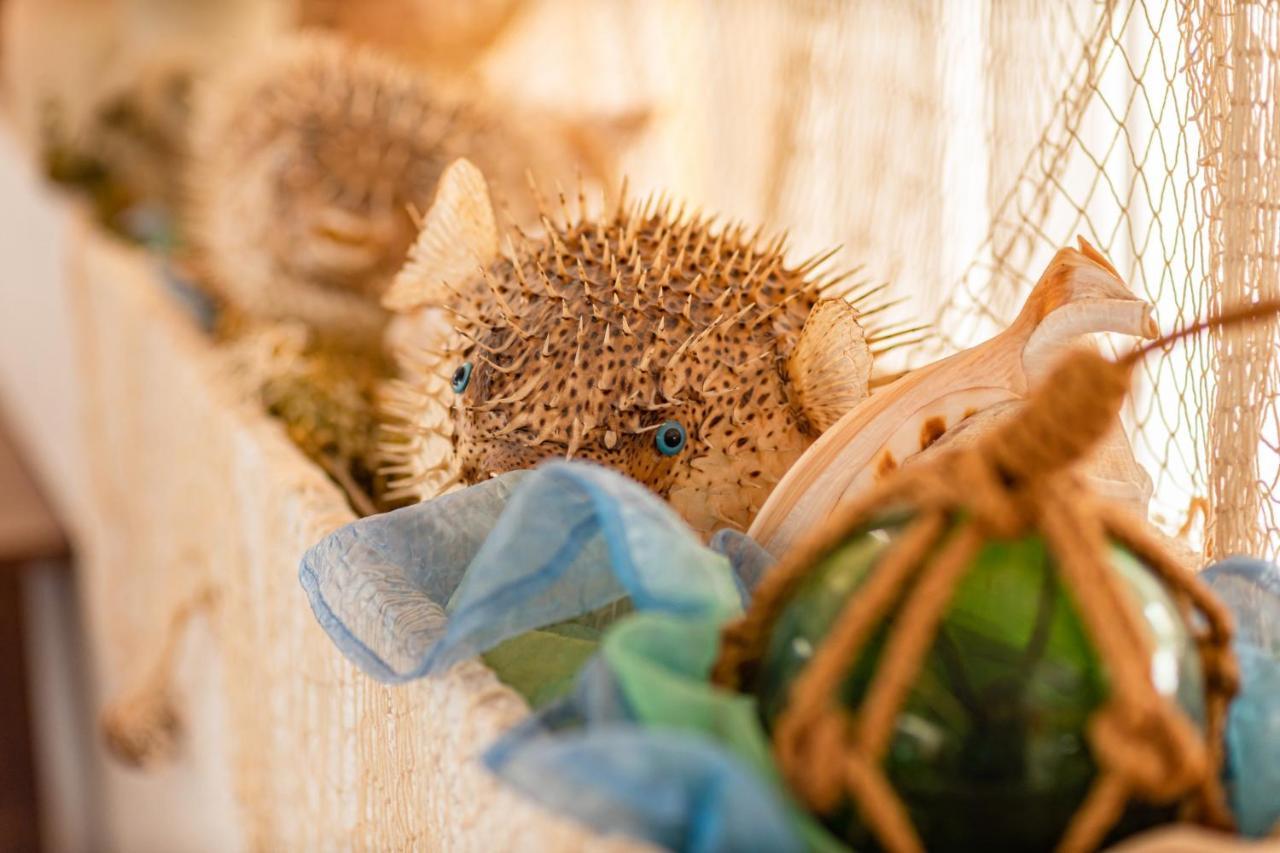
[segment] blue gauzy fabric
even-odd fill
[[[726,528],[715,533],[709,544],[712,549],[724,555],[730,560],[744,608],[748,605],[756,587],[765,574],[777,562],[776,558],[748,536],[738,531]]]
[[[1229,711],[1226,735],[1226,784],[1241,833],[1255,838],[1266,836],[1280,824],[1280,568],[1266,561],[1244,558],[1231,558],[1206,569],[1200,576],[1231,610],[1236,626],[1234,646],[1240,664],[1241,688]]]
[[[761,757],[734,751],[691,723],[685,727],[678,722],[685,703],[675,699],[669,709],[678,717],[657,728],[653,719],[640,722],[606,654],[595,657],[581,672],[572,695],[540,711],[504,735],[484,756],[485,764],[504,781],[543,806],[569,815],[603,832],[622,832],[679,853],[731,853],[748,850],[832,852],[835,848],[811,842],[767,773],[761,771]],[[715,629],[715,622],[690,623],[684,629],[678,616],[664,627],[693,641],[695,659],[698,635]],[[637,615],[625,621],[644,634],[648,626],[637,625],[653,617]],[[679,674],[671,684],[680,693]],[[705,687],[705,673],[697,674]]]
[[[532,471],[518,471],[417,505],[357,521],[333,533],[303,555],[299,578],[320,624],[348,657],[377,679],[395,683],[431,674],[525,632],[580,617],[628,597],[635,608],[696,616],[729,614],[740,607],[741,595],[728,558],[705,547],[670,507],[642,486],[611,470],[587,463],[553,461]]]
[[[572,815],[603,832],[622,832],[669,849],[691,853],[725,853],[755,850],[800,853],[804,848],[773,791],[748,765],[704,737],[684,732],[605,724],[558,737],[532,740],[506,756],[500,772],[505,781],[544,805]]]
[[[606,634],[605,647],[579,673],[572,697],[548,706],[506,735],[486,754],[485,761],[504,781],[535,799],[604,831],[623,832],[681,852],[720,853],[742,850],[800,851],[812,847],[775,780],[760,772],[768,753],[748,701],[738,697],[726,722],[750,748],[730,748],[699,731],[695,722],[715,719],[714,704],[693,715],[688,725],[652,726],[654,718],[684,716],[684,694],[711,689],[706,680],[721,623],[736,615],[774,559],[744,535],[722,530],[707,548],[661,499],[616,472],[585,463],[555,462],[528,472],[515,472],[422,504],[358,521],[332,534],[305,554],[299,574],[317,618],[343,652],[373,676],[392,683],[426,675],[525,633],[593,614],[624,598],[636,612],[615,624],[632,630]],[[644,723],[635,713],[648,684],[661,686],[641,707]],[[624,669],[631,674],[625,690],[617,675]]]

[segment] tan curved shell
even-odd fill
[[[1003,408],[1018,403],[1046,376],[1062,353],[1086,340],[1091,333],[1110,332],[1153,338],[1157,331],[1149,304],[1129,290],[1112,265],[1083,239],[1079,249],[1063,248],[1054,256],[1011,325],[993,339],[903,375],[836,420],[785,477],[755,519],[749,532],[762,546],[778,556],[801,540],[807,531],[915,455],[930,451],[934,444],[959,427],[966,431],[988,429]],[[1089,462],[1107,483],[1109,493],[1124,498],[1144,512],[1150,493],[1150,480],[1133,458],[1122,434],[1113,433]]]

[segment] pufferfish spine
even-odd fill
[[[401,379],[390,387],[384,407],[387,424],[382,450],[392,491],[388,498],[424,498],[550,457],[586,458],[620,469],[669,500],[695,528],[708,533],[719,526],[745,527],[786,469],[832,420],[867,396],[874,344],[883,337],[859,323],[860,294],[849,294],[844,277],[817,273],[832,253],[788,267],[783,236],[767,241],[738,224],[718,228],[711,219],[651,200],[639,206],[620,201],[609,216],[570,216],[563,198],[558,221],[543,211],[543,235],[499,241],[482,174],[465,159],[450,166],[406,267],[383,299],[399,315]]]

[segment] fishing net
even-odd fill
[[[976,258],[940,307],[938,327],[945,342],[957,347],[987,336],[1011,316],[1047,257],[1073,233],[1087,234],[1112,261],[1135,290],[1150,300],[1165,328],[1179,328],[1212,309],[1276,296],[1280,290],[1275,259],[1280,230],[1274,207],[1280,179],[1275,165],[1277,60],[1280,38],[1276,9],[1253,3],[1118,2],[1103,4],[1044,4],[1042,19],[1077,44],[1049,64],[1065,71],[1060,96],[1010,187],[993,205],[990,229]],[[1275,557],[1277,454],[1275,323],[1228,330],[1168,351],[1144,364],[1125,416],[1136,455],[1155,481],[1152,517],[1170,532],[1181,532],[1210,559],[1240,552]],[[1002,9],[991,18],[995,32],[1024,36],[1028,9]],[[1019,85],[997,71],[995,88]]]
[[[523,28],[501,44],[489,71],[533,98],[614,105],[657,104],[646,141],[627,157],[633,187],[674,190],[716,212],[788,230],[797,257],[840,244],[839,260],[906,299],[907,324],[932,319],[938,335],[932,346],[894,352],[877,368],[889,373],[983,341],[1011,319],[1054,251],[1083,236],[1104,253],[1134,290],[1152,302],[1163,330],[1177,329],[1217,307],[1276,293],[1277,94],[1280,12],[1265,3],[1161,0],[1021,0],[1009,3],[799,3],[606,4],[606,8],[565,0],[526,16]],[[1277,554],[1274,491],[1279,468],[1274,324],[1214,334],[1146,363],[1124,416],[1137,458],[1154,479],[1153,520],[1210,559],[1233,553]],[[575,47],[560,63],[536,61],[553,39]]]

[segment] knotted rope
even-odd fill
[[[150,768],[164,764],[176,755],[182,730],[182,717],[175,700],[173,683],[181,641],[188,625],[194,617],[208,611],[216,602],[216,595],[211,588],[202,588],[194,595],[180,604],[171,614],[160,653],[142,683],[125,695],[105,705],[99,720],[101,735],[110,753],[126,765],[142,768]]]
[[[1275,314],[1280,305],[1266,303],[1201,323],[1113,362],[1088,349],[1067,354],[1019,415],[970,448],[947,454],[928,464],[905,467],[836,512],[786,556],[760,584],[749,612],[725,629],[712,680],[734,690],[753,683],[775,621],[809,571],[851,532],[863,528],[888,509],[907,505],[917,512],[841,612],[820,648],[795,681],[774,733],[775,753],[784,776],[800,798],[819,813],[832,810],[846,797],[856,803],[869,828],[889,851],[922,851],[923,847],[905,808],[880,767],[897,719],[955,591],[986,541],[1039,533],[1109,676],[1110,696],[1089,720],[1087,734],[1098,769],[1093,785],[1059,843],[1062,852],[1095,849],[1133,797],[1156,803],[1183,802],[1185,815],[1222,828],[1233,824],[1218,777],[1227,705],[1237,688],[1238,672],[1230,647],[1231,616],[1206,588],[1175,561],[1144,521],[1093,496],[1069,469],[1108,433],[1127,393],[1132,365],[1153,348],[1206,328]],[[1157,693],[1148,673],[1151,648],[1141,617],[1108,559],[1112,540],[1124,546],[1158,576],[1177,603],[1195,639],[1205,680],[1207,726],[1203,736],[1176,705]],[[851,712],[839,703],[839,687],[873,633],[900,603],[877,668],[860,707]]]

